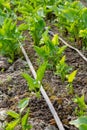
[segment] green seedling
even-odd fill
[[[66,59],[65,54],[56,66],[56,73],[55,74],[59,75],[64,83],[65,80],[66,78],[66,74],[67,76],[69,72],[72,68],[68,66],[66,62],[65,61]]]
[[[78,116],[82,116],[86,114],[87,105],[85,104],[84,95],[83,95],[80,97],[76,96],[74,99],[74,101],[78,106],[75,111],[75,112]]]
[[[4,23],[3,24],[1,28],[0,26],[0,54],[7,56],[13,60],[14,60],[16,55],[19,55],[21,51],[20,52],[19,42],[18,44],[19,40],[23,40],[23,38],[21,34],[18,30],[16,24],[16,22],[13,23],[12,19],[11,18],[7,19],[9,18],[5,19]]]
[[[68,79],[68,85],[66,86],[68,89],[70,94],[72,94],[74,90],[73,89],[73,82],[76,76],[77,72],[77,70],[75,70],[70,74],[65,77]]]
[[[22,130],[30,130],[31,128],[31,126],[28,122],[29,113],[29,109],[27,109],[27,111],[25,115],[22,114],[24,109],[26,108],[29,102],[29,98],[25,98],[21,100],[18,105],[20,112],[18,113],[14,111],[11,110],[6,113],[10,116],[12,116],[10,117],[14,119],[6,125],[5,130],[13,130],[17,127],[15,126],[20,126]]]
[[[51,41],[48,34],[48,30],[46,30],[42,36],[42,38],[40,42],[41,47],[35,46],[34,48],[37,53],[39,56],[41,61],[48,61],[48,67],[52,69],[53,69],[57,68],[55,67],[57,63],[60,59],[62,57],[63,53],[66,48],[66,46],[59,47],[58,35],[54,35],[53,39]]]
[[[45,21],[43,17],[45,17],[43,9],[41,6],[37,7],[39,6],[33,7],[33,0],[32,2],[30,1],[28,2],[27,0],[26,2],[22,3],[24,2],[21,3],[21,1],[18,8],[18,10],[21,14],[23,16],[18,17],[18,19],[23,19],[21,20],[25,21],[26,25],[27,25],[27,29],[29,32],[29,33],[31,36],[33,40],[35,45],[39,45],[39,42],[42,36],[42,34],[44,31],[45,25],[46,27]],[[37,1],[34,1],[34,5],[36,2]]]
[[[26,80],[28,84],[28,86],[30,91],[34,91],[38,97],[39,95],[40,97],[40,89],[42,80],[44,76],[45,70],[46,70],[47,62],[46,62],[42,64],[37,71],[37,74],[36,79],[33,79],[29,74],[25,73],[22,74],[22,75]]]
[[[87,130],[87,116],[82,116],[77,119],[70,122],[70,124],[75,126],[76,127],[80,130]]]
[[[58,7],[58,9],[56,5],[54,9],[53,7],[53,10],[55,14],[57,17],[58,24],[57,25],[60,30],[62,30],[63,34],[68,36],[69,34],[69,40],[73,38],[77,45],[80,46],[79,43],[80,43],[80,39],[79,34],[80,30],[83,30],[87,28],[87,8],[83,6],[83,4],[79,1],[76,1],[72,2],[65,2],[65,3],[61,5],[61,3]],[[82,42],[83,42],[82,46],[84,47],[87,46],[87,45],[84,44],[84,37],[82,37]]]
[[[83,40],[84,48],[86,48],[87,50],[87,28],[83,30],[80,30],[79,33],[79,38],[80,36]]]
[[[42,35],[44,31],[45,25],[45,23],[42,17],[41,19],[41,16],[40,16],[36,14],[37,15],[33,15],[27,18],[28,20],[29,30],[32,37],[34,41],[35,46],[36,45],[39,45],[40,40]]]

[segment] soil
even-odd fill
[[[39,98],[37,98],[34,92],[30,93],[28,89],[28,86],[25,80],[22,76],[23,71],[24,72],[28,72],[30,75],[31,73],[26,62],[24,58],[25,57],[17,59],[13,64],[8,63],[8,58],[1,56],[0,59],[0,104],[0,108],[11,110],[14,110],[18,112],[19,110],[17,106],[19,101],[25,97],[29,97],[30,99],[28,107],[30,108],[30,115],[29,121],[33,126],[32,130],[44,130],[46,126],[47,126],[50,124],[55,126],[56,127],[57,127],[52,115],[45,101],[42,96]],[[76,95],[81,96],[84,92],[85,96],[85,101],[87,104],[87,64],[79,55],[79,54],[69,48],[67,48],[65,52],[65,54],[67,58],[66,62],[71,66],[73,67],[73,70],[77,69],[78,71],[76,78],[73,83],[74,91],[72,94],[69,94],[69,92],[66,88],[67,82],[62,83],[60,78],[56,75],[50,70],[46,71],[45,76],[43,80],[43,85],[47,93],[61,120],[65,128],[65,130],[77,130],[75,127],[70,125],[69,122],[70,121],[74,119],[76,119],[77,116],[75,112],[76,105],[73,101],[73,99],[75,96]],[[35,69],[37,69],[37,59],[36,61],[37,56],[34,50],[33,51],[32,40],[29,41],[25,41],[26,44],[25,47],[27,53],[34,66]],[[87,56],[87,51],[82,52]],[[55,27],[54,29],[53,27],[53,32],[56,33]],[[9,119],[10,118],[6,119],[9,120]]]

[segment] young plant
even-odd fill
[[[57,62],[56,69],[56,73],[55,74],[59,75],[64,83],[66,76],[72,68],[68,66],[66,62],[65,63],[66,58],[65,54],[59,62],[58,64]]]
[[[66,86],[69,90],[69,94],[70,92],[72,95],[73,91],[73,82],[76,76],[77,72],[77,70],[74,70],[71,74],[67,75],[66,76],[67,80],[68,78],[68,85]]]
[[[27,18],[28,22],[29,28],[30,33],[34,41],[35,46],[36,45],[39,45],[40,40],[44,31],[45,25],[45,21],[42,19],[44,18],[40,18],[42,17],[36,14],[36,15],[31,14],[33,15]]]
[[[22,33],[18,31],[16,24],[16,22],[13,23],[12,19],[11,18],[7,18],[7,20],[6,18],[3,24],[1,28],[0,26],[0,54],[5,55],[9,57],[13,60],[14,60],[16,55],[20,54],[21,50],[20,52],[19,42],[18,44],[19,40],[23,40],[23,38],[21,34]]]
[[[79,34],[80,30],[83,30],[87,28],[87,23],[86,25],[87,17],[87,8],[85,7],[84,6],[80,1],[76,1],[72,2],[65,2],[65,4],[60,5],[57,10],[56,8],[54,12],[57,17],[58,24],[57,24],[60,29],[61,31],[62,29],[62,31],[65,35],[69,34],[67,35],[71,38],[69,39],[73,39],[74,43],[75,41],[79,48],[80,47],[82,46],[80,45],[81,43],[83,47],[85,47],[84,44],[85,46],[84,41],[84,36],[82,39],[82,43],[81,41],[81,37],[80,39]]]
[[[22,19],[27,24],[28,28],[26,29],[30,32],[29,33],[31,36],[33,40],[35,45],[39,45],[39,42],[41,38],[44,31],[45,25],[46,25],[43,16],[44,18],[44,11],[42,7],[40,7],[36,6],[35,8],[33,7],[32,2],[28,1],[30,2],[26,1],[28,2],[20,3],[20,4],[18,8],[18,12],[22,13],[21,14],[20,18],[19,16],[18,19]],[[34,1],[35,3],[37,2],[35,1]]]
[[[23,111],[27,106],[29,102],[29,98],[25,98],[23,99],[19,102],[18,106],[20,110],[20,112],[18,113],[14,111],[11,110],[6,113],[14,119],[15,120],[13,120],[6,125],[5,130],[13,130],[17,127],[15,126],[19,126],[17,125],[21,126],[21,129],[24,130],[30,130],[31,128],[31,126],[28,122],[29,113],[29,109],[28,108],[26,114],[22,116]]]
[[[35,46],[34,48],[37,53],[39,56],[41,61],[48,61],[48,67],[52,69],[54,68],[54,70],[57,63],[60,59],[61,58],[64,51],[66,47],[66,46],[59,47],[58,44],[59,46],[58,35],[54,35],[53,39],[51,41],[48,34],[48,30],[47,30],[43,33],[42,38],[40,42],[41,47]]]
[[[74,101],[78,106],[75,111],[75,112],[78,116],[82,116],[86,114],[87,105],[85,104],[84,95],[83,95],[80,97],[76,96],[74,99]]]
[[[80,30],[79,34],[79,38],[80,36],[82,40],[83,38],[83,42],[84,46],[83,46],[86,50],[87,48],[87,28],[83,30]]]
[[[87,130],[87,116],[82,116],[77,119],[72,121],[70,121],[70,124],[75,126],[76,127],[80,130]]]
[[[25,73],[22,74],[22,75],[26,80],[28,84],[29,88],[30,91],[34,91],[38,97],[39,95],[40,97],[40,89],[42,80],[44,76],[45,70],[46,70],[47,62],[44,62],[39,68],[37,71],[37,74],[36,79],[33,79],[29,74]]]

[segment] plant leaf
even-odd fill
[[[26,130],[27,125],[28,121],[29,111],[29,109],[28,109],[26,114],[22,117],[22,126],[23,130]]]
[[[14,111],[10,110],[11,111],[7,111],[7,114],[16,119],[20,117],[20,115]]]
[[[77,119],[72,121],[70,121],[71,126],[72,125],[75,125],[77,128],[82,127],[80,126],[86,124],[87,126],[87,116],[82,116]],[[84,128],[84,130],[85,130],[85,129]]]
[[[22,112],[27,106],[29,102],[29,98],[24,98],[19,102],[18,107],[19,109],[20,107],[20,112]]]
[[[37,71],[37,80],[41,82],[43,77],[44,77],[45,69],[46,71],[47,62],[44,62],[39,68]]]
[[[87,124],[83,124],[79,126],[79,130],[87,130]]]
[[[77,74],[77,70],[74,71],[70,74],[69,74],[67,78],[68,78],[68,82],[71,83],[72,83],[75,78],[76,74]]]
[[[55,34],[52,40],[53,45],[58,45],[59,43],[58,38],[58,36],[59,35]]]
[[[29,88],[30,92],[31,91],[38,87],[38,82],[34,79],[28,74],[26,73],[22,73],[22,75],[26,80],[28,84]]]
[[[9,123],[8,124],[5,130],[14,130],[14,129],[16,126],[20,121],[20,119],[15,119],[17,120],[12,121]]]

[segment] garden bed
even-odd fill
[[[10,61],[8,55],[7,57],[2,55],[0,57],[0,111],[2,112],[3,110],[8,111],[8,110],[12,110],[18,113],[19,113],[18,103],[19,103],[21,99],[25,98],[29,98],[29,102],[27,107],[25,109],[22,116],[26,113],[28,107],[30,109],[28,122],[34,126],[30,129],[33,130],[45,130],[47,126],[51,125],[55,126],[56,129],[57,127],[56,123],[53,117],[45,100],[42,95],[38,98],[33,90],[32,92],[31,92],[28,87],[28,83],[26,81],[23,77],[23,72],[25,72],[32,76],[32,74],[30,68],[29,68],[24,56],[21,51],[21,53],[19,56],[17,53],[16,57],[10,55],[12,59],[12,61]],[[66,130],[77,130],[77,128],[71,125],[70,126],[70,121],[77,119],[79,114],[80,109],[77,103],[75,103],[74,98],[75,100],[76,96],[80,97],[84,94],[84,103],[87,104],[87,62],[74,50],[68,47],[67,46],[63,53],[66,57],[66,61],[65,61],[68,65],[72,67],[72,71],[77,70],[77,73],[75,78],[73,82],[73,91],[71,92],[69,88],[66,87],[68,83],[67,78],[62,83],[61,77],[56,74],[55,73],[55,67],[53,66],[49,70],[49,66],[45,72],[44,78],[43,78],[42,82],[41,82],[54,107],[65,129]],[[27,32],[29,31],[25,29],[24,31],[23,29],[23,36],[27,36],[26,37],[24,41],[24,47],[27,53],[27,54],[31,61],[36,71],[38,70],[39,64],[42,64],[42,60],[41,63],[39,57],[34,48],[33,39],[33,37]],[[67,41],[70,45],[74,45],[74,41],[73,44],[69,41],[68,37],[70,36],[69,34],[64,36],[65,35],[58,30],[61,30],[52,24],[55,22],[48,19],[50,18],[46,19],[46,26],[50,26],[50,31],[51,29],[54,34],[57,34]],[[2,125],[6,123],[4,122],[9,122],[13,119],[7,115],[5,119],[0,119],[0,125]],[[86,57],[87,57],[87,50],[85,49],[80,48],[81,53]],[[58,39],[59,48],[61,48],[64,44],[59,40]],[[22,130],[23,129],[19,126],[15,128],[18,130]],[[21,23],[19,19],[17,26],[21,26]],[[45,43],[43,43],[38,46],[43,48],[44,44]],[[50,39],[53,39],[53,36],[50,36],[50,33],[49,35]],[[15,32],[18,37],[19,33],[15,31]],[[86,5],[86,2],[85,1],[82,3]],[[49,17],[52,18],[54,21],[54,17]],[[75,47],[79,48],[76,44]],[[14,53],[16,52],[14,49]],[[84,109],[83,111],[86,113]],[[2,129],[4,128],[0,129],[0,130],[4,130]],[[51,63],[51,61],[48,62]],[[77,112],[76,110],[77,107]]]

